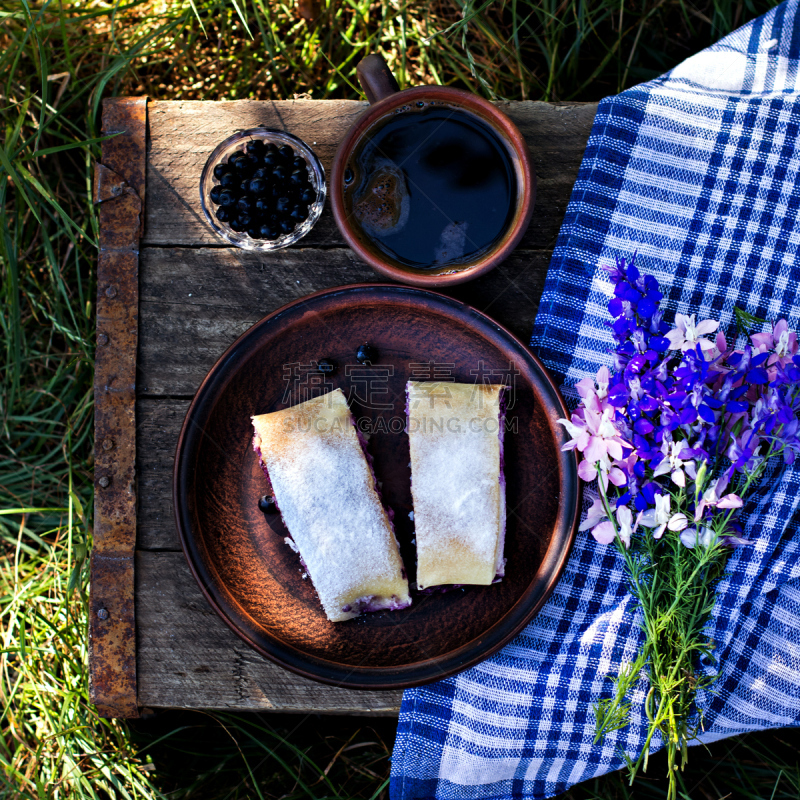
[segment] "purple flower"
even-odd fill
[[[746,471],[752,472],[763,460],[759,457],[759,445],[760,441],[753,431],[745,431],[739,438],[731,434],[731,443],[726,454],[732,465],[732,470],[741,472]]]
[[[770,330],[753,335],[742,351],[732,351],[716,320],[697,321],[694,314],[676,314],[673,329],[663,320],[662,294],[655,279],[639,270],[633,259],[617,258],[614,266],[605,267],[614,292],[608,304],[614,341],[613,369],[601,367],[594,379],[585,378],[576,385],[581,405],[569,419],[560,420],[571,438],[564,448],[580,451],[579,476],[588,483],[597,480],[609,506],[595,498],[581,526],[601,542],[612,543],[617,535],[626,547],[631,547],[638,524],[650,529],[657,540],[668,530],[678,533],[685,547],[708,546],[718,538],[726,547],[747,543],[733,515],[743,507],[742,490],[728,492],[728,482],[738,474],[748,477],[768,458],[780,452],[789,464],[800,454],[800,341],[781,319]],[[714,534],[723,516],[726,521],[724,534]],[[751,485],[740,476],[738,487]],[[604,508],[612,508],[610,519]],[[730,465],[721,462],[726,454]]]

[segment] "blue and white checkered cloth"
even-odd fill
[[[549,271],[532,341],[548,368],[562,381],[568,402],[575,382],[610,363],[611,335],[605,324],[609,285],[597,267],[638,251],[637,265],[657,278],[668,300],[667,319],[676,311],[721,319],[721,330],[734,331],[734,307],[773,321],[784,316],[795,330],[800,326],[800,25],[797,0],[788,1],[659,78],[601,102]],[[643,743],[647,724],[641,709],[648,684],[642,679],[633,698],[631,725],[594,746],[593,701],[611,694],[606,677],[634,658],[642,634],[615,550],[581,533],[554,595],[524,632],[498,654],[458,676],[404,693],[392,765],[391,800],[550,798],[573,784],[624,766],[619,749],[636,756]],[[699,696],[708,741],[752,730],[800,724],[800,466],[767,480],[756,502],[751,502],[745,530],[757,544],[736,550],[717,592],[717,604],[708,632],[715,643],[720,673],[713,690]]]

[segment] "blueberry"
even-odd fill
[[[272,171],[268,168],[262,166],[255,170],[252,177],[254,179],[258,178],[267,180],[271,177]]]
[[[234,167],[236,173],[240,178],[250,176],[254,170],[253,166],[246,157],[236,161]]]
[[[311,187],[310,187],[303,190],[300,196],[300,200],[305,203],[309,204],[313,203],[316,199],[316,191]]]
[[[220,178],[220,185],[224,188],[230,188],[239,185],[241,179],[236,175],[232,172],[228,172]]]
[[[248,159],[245,153],[241,152],[235,152],[229,159],[228,163],[235,171],[240,171],[248,165]]]
[[[246,214],[241,216],[235,215],[230,219],[229,224],[232,230],[237,232],[241,232],[245,231],[249,223],[249,219]]]
[[[247,228],[247,234],[250,238],[255,239],[260,238],[260,227],[252,224]]]
[[[300,197],[301,191],[300,187],[295,186],[289,183],[285,188],[282,189],[282,194],[290,199],[290,210],[295,205],[301,202]]]
[[[249,193],[249,184],[251,179],[249,176],[242,179],[238,188],[241,193]]]
[[[277,212],[283,214],[287,213],[291,207],[291,202],[289,198],[284,196],[279,197],[275,206]]]
[[[236,202],[237,198],[236,194],[232,191],[228,190],[223,190],[220,195],[219,202],[221,206],[233,206]]]
[[[263,214],[267,213],[270,209],[272,204],[269,198],[261,196],[256,198],[254,206],[256,212]]]
[[[279,232],[275,224],[269,223],[264,223],[260,226],[259,233],[261,238],[269,240],[274,240],[278,238]]]
[[[308,218],[308,207],[301,204],[299,204],[294,206],[294,207],[290,213],[290,217],[297,222],[301,222]]]
[[[285,145],[279,148],[278,152],[283,158],[288,160],[294,158],[294,151],[289,145]]]
[[[227,174],[231,172],[231,168],[228,164],[220,163],[215,166],[213,172],[214,176],[218,179],[222,179],[223,175]]]
[[[258,155],[254,154],[248,154],[246,157],[246,163],[248,164],[252,171],[254,171],[259,168],[262,164],[261,159]]]
[[[237,202],[237,207],[240,211],[250,213],[254,210],[255,204],[255,198],[249,195],[243,195]]]
[[[250,180],[249,185],[249,190],[252,194],[257,195],[261,195],[265,193],[267,188],[267,182],[263,178],[255,177]]]
[[[258,507],[262,512],[269,513],[276,513],[278,510],[274,497],[269,495],[263,495],[258,502]]]
[[[301,170],[297,169],[292,172],[289,179],[291,184],[298,186],[306,186],[309,182],[308,174],[306,170]]]
[[[358,347],[356,354],[356,360],[362,364],[370,364],[378,360],[378,354],[376,349],[367,343],[365,343]]]
[[[220,204],[220,196],[224,188],[220,185],[214,185],[210,191],[209,196],[212,202],[216,204]]]
[[[354,178],[354,174],[352,170],[348,167],[344,173],[344,181],[347,186],[352,182]]]
[[[230,207],[222,206],[215,210],[215,215],[219,221],[224,223],[230,221],[232,214]]]
[[[298,156],[292,160],[292,164],[294,169],[300,169],[307,170],[307,166],[306,162],[303,158]]]
[[[247,150],[248,154],[263,155],[265,150],[265,142],[260,139],[256,139],[248,142],[247,146]]]
[[[268,187],[266,194],[266,196],[273,199],[277,201],[280,197],[284,196],[284,188],[280,185],[276,183],[271,183]]]
[[[279,228],[282,233],[285,234],[291,233],[295,227],[295,222],[288,218],[283,218],[279,224]]]
[[[323,358],[318,360],[318,368],[320,372],[328,374],[332,374],[336,369],[336,363],[332,360],[327,358]]]
[[[270,142],[265,144],[265,154],[277,154],[278,148],[274,143]]]
[[[285,181],[289,177],[290,173],[288,167],[284,165],[280,165],[275,167],[273,171],[273,176],[275,180],[281,181]]]
[[[268,152],[261,160],[263,165],[269,167],[276,167],[282,163],[282,159],[276,151],[274,152]]]

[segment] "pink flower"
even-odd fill
[[[716,335],[713,348],[705,353],[706,360],[715,361],[716,363],[712,365],[712,369],[723,373],[727,373],[728,369],[722,366],[720,362],[729,355],[733,351],[728,348],[727,342],[724,334],[719,330]]]
[[[785,318],[776,322],[771,332],[769,331],[751,335],[751,340],[758,353],[773,351],[766,363],[770,380],[774,380],[776,375],[775,364],[779,363],[782,367],[789,363],[794,355],[798,353],[798,343],[797,334],[789,329]]]
[[[751,335],[751,341],[759,353],[767,352],[774,349],[776,357],[783,359],[789,359],[798,352],[797,334],[789,329],[785,318],[776,322],[771,331]]]
[[[576,389],[581,397],[582,405],[595,411],[600,414],[608,404],[604,402],[607,396],[610,378],[609,369],[605,366],[601,366],[597,373],[595,379],[589,378],[584,378],[576,384]]]
[[[609,406],[600,413],[587,407],[573,414],[571,420],[559,419],[558,422],[564,426],[573,439],[562,446],[563,450],[577,449],[583,453],[583,460],[579,468],[579,474],[585,480],[589,481],[597,477],[594,466],[599,463],[602,472],[608,473],[612,466],[610,461],[623,459],[623,446],[630,447],[622,438],[613,421],[614,409]]]
[[[683,351],[694,349],[699,343],[704,354],[709,354],[716,348],[714,343],[701,337],[707,334],[713,333],[719,326],[719,322],[714,320],[705,320],[695,324],[695,315],[684,315],[676,312],[675,319],[676,327],[667,333],[666,337],[670,342],[670,349],[679,349]]]
[[[610,520],[606,520],[595,527],[591,532],[593,537],[601,544],[612,544],[616,536],[613,524]]]
[[[579,527],[579,531],[583,532],[595,527],[603,520],[607,519],[607,515],[603,504],[599,496],[590,494],[593,501],[587,512],[586,518]]]
[[[705,491],[701,500],[697,505],[696,511],[694,517],[694,522],[699,522],[702,517],[704,512],[707,507],[714,507],[724,509],[741,508],[743,504],[742,500],[738,495],[731,493],[721,496],[727,486],[729,480],[724,476],[719,478]]]
[[[632,526],[633,520],[633,514],[627,506],[622,506],[616,509],[616,517],[619,531],[615,532],[614,525],[610,519],[606,518],[598,524],[594,526],[591,532],[593,537],[601,544],[612,544],[618,535],[626,548],[630,548],[631,537],[633,532],[635,532],[636,526]],[[584,525],[589,521],[588,514],[587,519]],[[605,517],[605,511],[602,516]]]

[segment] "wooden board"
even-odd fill
[[[178,552],[151,552],[139,550],[136,560],[137,623],[139,627],[138,652],[139,681],[138,696],[141,705],[189,708],[288,711],[311,711],[336,714],[383,715],[397,713],[402,695],[400,691],[358,692],[325,685],[298,676],[261,657],[229,629],[207,603],[186,565],[183,554]]]
[[[150,103],[145,227],[140,260],[139,348],[137,370],[137,469],[138,491],[136,594],[138,701],[143,706],[367,714],[397,714],[402,693],[343,690],[302,679],[261,658],[230,631],[208,606],[190,573],[178,543],[172,514],[171,481],[176,441],[188,404],[203,377],[230,343],[266,314],[287,302],[326,287],[380,279],[343,244],[327,207],[317,227],[299,245],[273,254],[252,253],[229,247],[209,230],[199,210],[199,174],[210,151],[233,131],[260,125],[288,130],[310,143],[329,172],[337,143],[365,105],[349,101],[294,101],[267,103],[241,101],[224,103],[162,102]],[[552,251],[589,134],[597,105],[556,105],[528,102],[502,105],[527,137],[538,179],[538,197],[532,225],[515,254],[491,274],[447,292],[491,315],[525,341],[529,338]]]
[[[140,334],[138,396],[193,396],[202,379],[231,342],[273,309],[317,290],[350,283],[380,281],[378,276],[346,247],[289,249],[269,256],[233,248],[144,248],[141,258]],[[524,341],[529,340],[551,252],[519,250],[484,278],[453,288],[446,293],[485,311]]]

